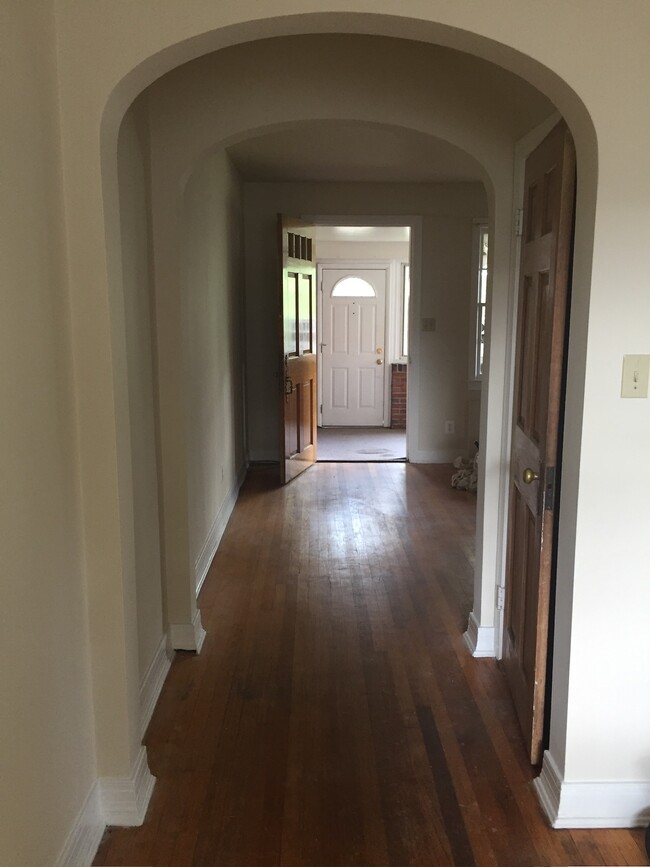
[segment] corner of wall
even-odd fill
[[[629,828],[647,825],[650,821],[650,781],[571,781],[564,778],[550,752],[545,751],[541,774],[534,782],[535,790],[541,805],[552,827],[558,829],[601,828]]]

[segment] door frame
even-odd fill
[[[423,247],[422,236],[423,217],[418,215],[382,215],[301,214],[301,218],[318,226],[404,226],[410,228],[410,249],[409,253],[410,271],[409,347],[408,365],[407,416],[406,427],[407,443],[406,447],[407,461],[417,462],[417,432],[419,428],[419,407],[417,397],[419,393],[420,373],[419,366],[421,357],[420,350],[420,332],[416,325],[420,318],[421,300],[421,268]]]
[[[317,344],[318,348],[317,373],[318,427],[322,426],[323,415],[322,410],[323,401],[322,386],[323,385],[321,344],[324,303],[324,295],[322,289],[322,271],[329,269],[356,271],[357,270],[380,270],[386,272],[385,310],[383,344],[387,348],[394,316],[395,269],[393,261],[387,260],[317,260],[316,264],[317,296]],[[384,383],[382,427],[390,427],[390,377],[385,370]],[[389,356],[386,350],[384,357]]]

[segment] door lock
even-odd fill
[[[377,365],[383,365],[384,363],[383,359],[377,359],[376,362]]]

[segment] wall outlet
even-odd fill
[[[455,421],[451,420],[447,420],[446,422],[445,420],[445,434],[454,434],[455,432]]]

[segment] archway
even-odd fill
[[[493,325],[500,324],[502,331],[490,354],[491,379],[484,414],[486,469],[483,482],[484,498],[481,512],[482,528],[479,550],[483,564],[489,561],[492,584],[482,582],[479,591],[479,607],[488,600],[498,568],[498,549],[499,523],[503,518],[501,465],[507,445],[504,429],[507,425],[504,414],[505,383],[507,379],[507,341],[503,339],[511,313],[509,292],[511,260],[509,243],[511,223],[510,208],[512,197],[506,164],[500,164],[496,149],[491,155],[491,168],[489,172],[495,191],[491,206],[498,257],[495,261],[494,274],[502,273],[504,282],[499,304],[493,303]],[[106,264],[113,328],[110,342],[115,359],[122,357],[120,282],[120,268],[115,253],[119,248],[119,209],[117,205],[114,158],[117,127],[124,109],[133,94],[153,72],[154,66],[160,71],[162,62],[172,63],[173,55],[178,61],[179,51],[197,52],[199,40],[170,47],[167,51],[144,63],[122,80],[112,94],[103,116],[102,138],[104,211],[106,246]],[[553,75],[524,57],[506,52],[509,64],[516,67],[518,60],[531,79],[546,80],[548,91],[559,90],[569,110],[564,112],[571,124],[571,107],[573,112],[578,151],[586,147],[591,157],[585,161],[586,168],[594,168],[595,141],[590,135],[584,111],[577,97],[573,99],[569,89]],[[113,408],[118,431],[115,489],[117,503],[122,500],[131,483],[129,447],[124,445],[128,438],[128,416]],[[129,575],[132,571],[128,562],[131,556],[130,545],[129,506],[114,511],[113,526],[115,531],[116,549],[120,551],[121,574]],[[440,42],[450,41],[462,45],[464,41],[477,54],[490,55],[490,44],[470,35],[443,28],[436,32]],[[590,250],[590,227],[593,216],[594,174],[592,196],[585,196],[579,205],[579,229]],[[176,193],[170,194],[169,190],[155,190],[154,197],[157,213],[174,214]],[[299,20],[291,19],[291,25],[305,30],[329,27],[332,22],[300,16]],[[389,23],[372,16],[365,22],[357,18],[350,29],[365,28],[375,33]],[[133,742],[125,732],[119,764],[125,768],[125,761],[133,752]],[[132,703],[132,691],[123,685],[119,690],[126,720],[129,716],[128,706]],[[587,291],[589,279],[589,255],[583,258],[581,278],[583,291]],[[188,608],[189,627],[193,618],[191,596],[186,588],[175,589],[186,598],[181,604]],[[117,620],[121,622],[120,635],[128,634],[126,623],[128,616],[116,609]],[[225,33],[214,31],[203,42],[204,51],[209,38],[216,44]],[[159,273],[165,273],[171,285],[175,272],[161,265]],[[166,236],[173,244],[166,251],[172,251],[177,232],[169,230]],[[100,688],[99,666],[95,685],[96,697],[100,704],[105,704],[96,693]],[[123,382],[124,371],[112,370],[117,383]],[[123,643],[125,658],[129,655],[129,636]],[[173,554],[166,543],[165,556],[167,563]],[[277,20],[271,27],[282,29],[283,23]],[[107,753],[105,768],[113,763]],[[102,749],[101,732],[98,739],[100,754]],[[229,30],[227,37],[234,40],[234,32]],[[176,482],[183,485],[182,473]],[[494,341],[497,333],[493,326],[492,332]],[[492,144],[496,146],[498,138],[496,134]]]

